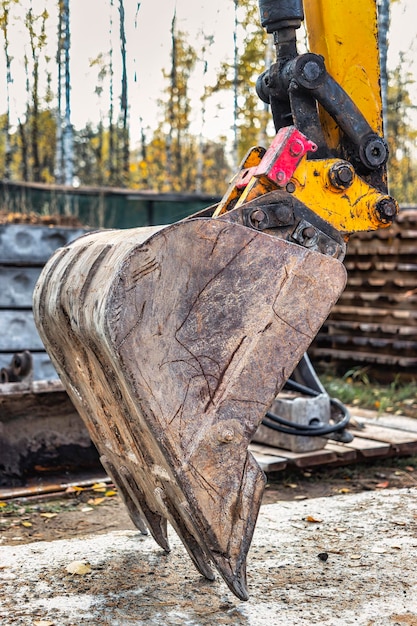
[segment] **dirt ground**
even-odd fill
[[[114,486],[98,482],[87,488],[70,488],[67,493],[55,497],[25,498],[0,502],[0,545],[10,545],[75,537],[93,533],[100,534],[118,530],[135,529]],[[263,504],[303,500],[372,491],[383,491],[417,486],[417,456],[414,456],[335,468],[315,468],[310,470],[278,472],[270,478],[264,494]]]
[[[78,527],[81,537],[0,546],[0,626],[201,626],[225,625],[234,626],[417,626],[417,488],[393,489],[388,487],[357,493],[340,493],[334,496],[280,502],[262,506],[248,559],[248,576],[249,600],[243,603],[233,596],[219,576],[211,583],[199,576],[175,533],[170,533],[171,553],[163,553],[151,538],[132,530],[114,530],[117,502],[114,496],[106,496],[106,502],[96,505],[85,503],[76,506],[92,506],[105,515],[106,522],[97,518],[91,534],[85,534],[87,527]],[[61,516],[43,519],[42,524],[49,525]],[[114,529],[104,532],[105,523]],[[84,518],[91,513],[84,511]]]

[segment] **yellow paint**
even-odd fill
[[[248,202],[260,196],[275,190],[279,188],[277,185],[266,177],[262,175],[263,176],[257,177],[252,177],[249,182],[235,206],[239,206],[246,202]]]
[[[322,55],[325,60],[327,70],[350,96],[375,132],[382,135],[382,106],[380,92],[380,78],[377,27],[376,0],[304,0],[305,17],[310,51]],[[329,115],[321,111],[322,126],[330,146],[336,148],[339,142],[340,132],[336,124]]]
[[[304,6],[310,51],[323,56],[328,71],[353,100],[375,133],[382,135],[382,105],[380,91],[380,77],[377,26],[376,0],[304,0]],[[353,232],[374,230],[388,226],[380,220],[376,207],[386,196],[355,174],[351,185],[346,189],[339,189],[332,184],[329,174],[330,168],[341,159],[308,160],[304,157],[298,166],[291,181],[295,187],[293,195],[315,213],[346,235]],[[236,188],[236,183],[242,172],[242,168],[232,181],[214,216],[218,215],[273,190],[276,186],[264,177],[251,177],[248,171],[248,183],[244,190]],[[329,146],[337,152],[340,143],[341,131],[331,117],[325,111],[320,110],[321,123]],[[261,158],[258,149],[251,149],[241,167],[248,168],[257,165]]]
[[[258,146],[250,149],[240,164],[240,168],[230,182],[228,187],[222,199],[218,205],[212,217],[216,217],[235,207],[242,194],[243,190],[236,187],[236,183],[244,171],[259,165],[265,152],[264,148]]]
[[[363,231],[369,231],[390,226],[381,221],[376,210],[377,203],[388,197],[369,185],[356,174],[348,189],[338,189],[331,184],[329,173],[332,166],[336,163],[340,163],[340,159],[320,160],[307,161],[304,157],[297,168],[291,181],[295,186],[294,196],[319,216],[331,224],[342,233],[349,233]]]

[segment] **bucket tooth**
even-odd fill
[[[239,445],[239,441],[233,442],[229,440],[226,444],[222,441],[217,448],[214,444],[211,454],[208,448],[200,448],[200,459],[204,461],[200,466],[200,470],[206,477],[205,489],[193,484],[193,492],[197,497],[197,502],[210,529],[203,534],[212,561],[231,591],[243,601],[249,598],[246,580],[246,559],[251,543],[265,484],[265,476],[250,453],[246,451],[247,444]],[[207,502],[207,494],[211,495],[212,499],[211,503]],[[216,473],[209,469],[210,464],[216,468]],[[229,423],[227,427],[229,434],[232,428]]]
[[[145,519],[151,533],[154,539],[161,548],[169,554],[170,550],[167,528],[167,519],[150,508],[147,503],[147,499],[137,483],[132,473],[129,469],[122,465],[120,469],[121,476],[134,500],[137,504],[137,510],[141,516]]]
[[[210,565],[210,555],[203,543],[190,522],[187,515],[184,510],[182,512],[177,506],[177,502],[169,498],[165,498],[161,493],[160,497],[164,498],[164,503],[172,525],[181,540],[194,564],[199,573],[206,578],[211,581],[215,580],[215,576]]]
[[[120,231],[103,231],[82,237],[54,255],[44,269],[34,292],[34,313],[39,332],[69,394],[100,453],[114,465],[113,478],[137,515],[143,516],[158,544],[169,550],[166,528],[166,518],[178,533],[200,573],[213,580],[210,560],[238,598],[246,599],[246,561],[262,497],[265,478],[247,448],[264,415],[312,341],[344,288],[346,274],[341,262],[255,230],[221,220],[198,218],[168,226]]]
[[[246,564],[245,562],[240,563],[240,569],[232,568],[227,557],[216,556],[216,566],[226,584],[233,594],[241,600],[245,601],[249,599],[249,595],[247,587]]]
[[[135,526],[139,529],[142,534],[148,534],[148,530],[144,516],[140,506],[131,495],[122,478],[122,468],[120,468],[120,473],[107,457],[103,455],[100,457],[100,461],[106,472],[112,479],[119,489],[120,495],[128,511],[130,517]]]

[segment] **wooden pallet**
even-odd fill
[[[375,414],[369,411],[364,411],[354,416],[353,423],[358,425],[350,430],[354,436],[352,443],[344,444],[333,441],[329,441],[323,449],[311,452],[297,453],[282,449],[258,444],[251,444],[249,448],[255,457],[258,463],[267,474],[293,467],[302,469],[317,466],[341,465],[391,457],[417,454],[417,419],[409,418],[402,416],[392,416],[386,415],[380,418],[375,418]]]
[[[65,443],[70,443],[81,446],[88,446],[88,434],[59,380],[52,381],[35,381],[29,387],[22,383],[5,384],[0,386],[0,423],[2,427],[0,434],[0,457],[5,465],[9,466],[10,474],[18,472],[18,463],[31,447],[32,452],[37,450],[37,445],[47,447],[52,455],[52,445],[57,446],[61,437],[66,437]],[[417,419],[403,416],[395,416],[387,414],[377,417],[375,412],[361,409],[350,408],[352,416],[351,424],[364,427],[351,429],[354,438],[350,445],[329,441],[324,449],[305,453],[296,453],[286,450],[265,445],[251,444],[249,448],[260,466],[267,474],[283,470],[288,467],[308,468],[320,465],[325,466],[349,464],[368,460],[417,454]],[[25,438],[24,447],[20,444],[19,432]],[[33,442],[28,447],[28,437]]]

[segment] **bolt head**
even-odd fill
[[[291,155],[291,156],[296,157],[302,154],[304,149],[304,147],[302,143],[299,139],[294,139],[291,143],[289,147],[289,151]]]
[[[353,182],[355,173],[353,167],[349,162],[341,161],[334,164],[331,168],[329,172],[329,176],[332,186],[341,189],[347,189]]]
[[[384,139],[375,134],[374,134],[366,138],[365,142],[360,147],[359,151],[362,162],[370,169],[376,169],[385,164],[388,158],[388,147]]]
[[[391,197],[387,196],[378,202],[376,206],[376,210],[378,217],[382,223],[388,223],[392,222],[398,211],[398,205],[396,201]]]
[[[311,239],[316,235],[316,231],[314,227],[313,226],[309,226],[305,228],[304,228],[302,232],[303,237],[304,237],[307,239]]]
[[[260,209],[256,209],[250,214],[251,221],[260,223],[265,217],[265,212]]]
[[[311,82],[315,80],[320,77],[321,72],[321,68],[317,62],[313,61],[308,61],[304,66],[302,72],[304,78]]]
[[[218,441],[221,443],[230,443],[234,440],[235,434],[233,428],[226,428],[222,430],[221,430],[218,435]]]

